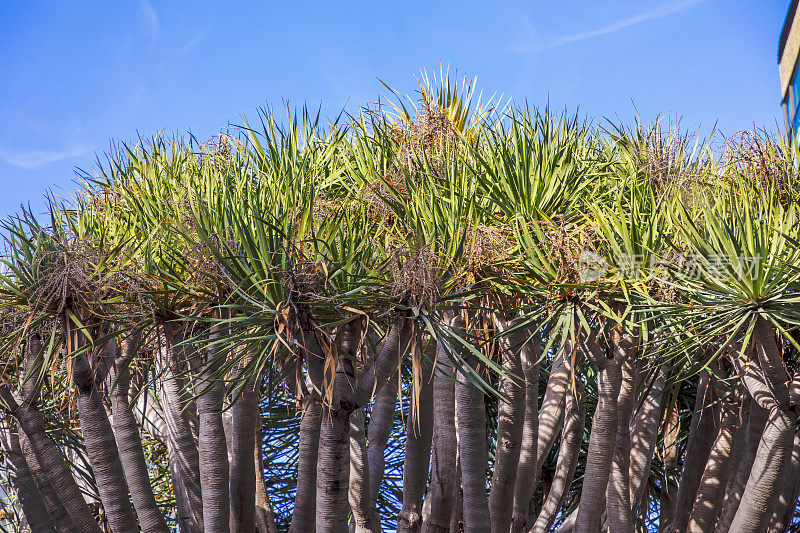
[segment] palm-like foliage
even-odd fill
[[[52,201],[46,225],[27,211],[5,223],[0,288],[0,345],[5,356],[0,398],[6,413],[4,451],[12,454],[13,435],[20,434],[22,462],[6,460],[14,520],[60,529],[69,524],[124,530],[138,520],[147,531],[214,529],[218,520],[236,530],[341,531],[351,519],[358,530],[447,530],[452,522],[466,531],[575,530],[697,530],[740,531],[787,530],[794,516],[800,449],[795,443],[800,275],[796,144],[762,133],[744,134],[719,154],[706,142],[692,142],[673,124],[597,127],[575,116],[481,100],[472,83],[456,84],[443,72],[438,79],[421,78],[419,102],[394,94],[394,104],[323,124],[319,114],[259,111],[259,123],[223,133],[209,144],[158,137],[115,148],[69,202]],[[92,504],[68,495],[92,493]],[[64,490],[61,506],[51,495]]]

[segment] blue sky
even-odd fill
[[[112,140],[129,141],[162,130],[208,138],[228,123],[239,124],[263,105],[321,105],[324,115],[335,116],[341,108],[375,101],[383,91],[379,78],[401,92],[411,93],[420,69],[437,70],[441,64],[477,80],[485,95],[497,92],[519,101],[579,111],[599,122],[617,116],[630,123],[635,105],[645,120],[667,111],[682,117],[684,127],[709,131],[714,124],[727,135],[756,125],[771,128],[782,122],[776,54],[777,40],[789,0],[658,0],[443,2],[190,2],[143,0],[119,2],[77,1],[0,2],[0,218],[15,212],[22,202],[40,210],[46,189],[66,196],[74,183],[76,167],[91,170],[94,154],[104,152]]]

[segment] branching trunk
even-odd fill
[[[617,402],[622,380],[622,364],[633,348],[630,340],[619,336],[618,332],[614,331],[615,338],[614,349],[610,357],[605,354],[603,347],[598,343],[600,334],[595,331],[590,338],[579,339],[579,349],[598,368],[598,403],[594,414],[579,509],[574,529],[575,533],[597,533],[600,529],[601,517],[605,508],[607,487],[611,470],[618,423],[618,415]],[[619,348],[622,342],[626,343],[623,350]]]
[[[669,366],[665,363],[658,368],[649,389],[645,388],[646,394],[630,425],[630,432],[631,446],[629,476],[630,481],[631,504],[635,514],[642,502],[646,491],[652,461],[657,441],[664,387]]]
[[[788,415],[775,407],[769,415],[756,455],[746,487],[736,514],[731,524],[730,532],[752,533],[763,532],[767,530],[772,512],[776,508],[780,491],[790,464],[794,431],[793,422]]]
[[[384,474],[385,464],[385,451],[392,429],[396,408],[398,384],[396,374],[387,381],[387,385],[377,394],[372,408],[368,430],[369,444],[367,451],[368,459],[369,481],[370,512],[377,523],[381,519],[377,507],[377,502]]]
[[[56,530],[45,506],[34,478],[27,463],[20,444],[18,430],[13,420],[5,420],[3,449],[7,464],[5,468],[9,472],[19,505],[32,533],[46,533]]]
[[[525,402],[522,440],[514,488],[511,528],[511,533],[517,533],[523,530],[527,522],[527,512],[529,503],[538,478],[537,463],[537,458],[539,434],[539,422],[538,399],[540,367],[540,351],[538,335],[527,341],[521,350],[520,356],[525,384],[524,389],[524,396]]]
[[[355,532],[360,533],[373,533],[379,529],[374,523],[375,516],[370,507],[369,480],[369,465],[367,457],[367,446],[365,430],[365,414],[363,408],[359,408],[350,415],[350,462],[348,498],[352,510]]]
[[[74,524],[61,500],[62,495],[56,493],[45,472],[38,460],[28,437],[18,423],[11,421],[17,428],[17,435],[21,453],[35,483],[47,512],[57,533],[74,533],[76,529]],[[24,351],[22,370],[20,374],[21,389],[25,403],[36,409],[38,403],[43,379],[38,370],[40,366],[40,352],[43,345],[34,338],[29,340]]]
[[[707,462],[716,432],[716,411],[713,405],[713,398],[712,389],[710,385],[708,372],[704,370],[698,381],[695,404],[688,436],[684,462],[677,495],[672,527],[676,531],[685,531],[688,525],[689,517],[704,468]]]
[[[117,353],[115,341],[110,342],[106,349],[111,353],[107,354],[109,373],[107,379],[113,414],[112,426],[126,480],[131,492],[131,496],[142,531],[155,533],[167,531],[167,524],[156,502],[148,472],[138,427],[129,402],[130,374],[129,367],[141,340],[137,332],[124,339],[122,353]]]
[[[178,346],[184,339],[183,324],[166,322],[163,327],[165,342],[166,360],[161,382],[162,405],[164,418],[167,428],[167,446],[170,469],[174,483],[179,522],[183,532],[192,533],[203,531],[202,491],[200,481],[198,448],[189,418],[188,407],[191,395],[184,375],[187,369],[185,358],[186,346]]]
[[[106,516],[113,531],[122,533],[138,531],[129,497],[129,492],[111,424],[101,397],[95,382],[95,376],[85,354],[78,354],[72,358],[72,378],[77,390],[77,404],[81,428],[81,432]]]
[[[786,479],[781,489],[778,504],[770,520],[769,533],[784,533],[790,525],[796,509],[798,496],[800,493],[800,431],[795,431],[793,445],[790,467],[786,475]]]
[[[521,532],[528,519],[532,520],[536,517],[528,517],[531,504],[531,498],[534,493],[539,480],[542,467],[556,440],[564,421],[565,399],[565,391],[570,381],[569,370],[566,364],[563,353],[558,353],[553,360],[542,404],[539,410],[537,423],[538,430],[535,465],[530,475],[523,477],[523,472],[518,472],[518,478],[521,483],[525,483],[524,487],[520,488],[520,494],[515,496],[514,515],[520,517],[515,523]],[[571,346],[564,346],[564,352],[571,353]],[[527,493],[527,498],[521,498]]]
[[[364,408],[358,408],[350,416],[350,465],[348,498],[352,512],[351,531],[358,533],[376,533],[381,530],[375,512],[374,514],[370,495],[370,475],[366,434],[366,413]],[[374,363],[375,349],[373,342],[377,343],[374,330],[368,331],[369,339],[366,345],[369,355],[370,363]],[[356,367],[356,376],[360,379],[359,367]],[[355,352],[351,355],[355,358]]]
[[[100,529],[88,507],[75,480],[70,472],[59,448],[46,433],[46,424],[43,416],[36,408],[26,402],[18,403],[9,390],[6,385],[0,384],[0,399],[17,421],[19,426],[28,438],[33,452],[43,474],[43,478],[49,482],[66,510],[72,523],[80,531],[90,533],[100,533]]]
[[[347,394],[352,385],[352,376],[346,376],[344,365],[340,362],[336,371],[334,382],[333,406],[323,406],[323,410],[319,441],[319,453],[317,469],[316,502],[316,533],[347,533],[349,470],[349,411],[341,407],[339,398]]]
[[[720,426],[710,452],[708,460],[700,482],[688,525],[687,531],[691,533],[704,533],[713,531],[715,522],[719,515],[726,485],[731,466],[730,455],[736,431],[735,425],[738,419],[738,397],[734,398],[725,398],[721,400]]]
[[[565,422],[562,434],[562,441],[553,481],[542,508],[530,533],[544,533],[550,529],[566,497],[573,479],[579,456],[583,434],[586,410],[584,393],[581,383],[576,381],[577,390],[568,392],[566,396]]]
[[[680,432],[680,419],[678,411],[678,397],[670,402],[667,412],[663,434],[663,447],[661,451],[661,458],[665,469],[676,469],[678,454],[678,444]],[[676,504],[678,487],[668,478],[661,483],[659,494],[659,532],[666,532],[672,523]]]

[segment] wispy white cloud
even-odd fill
[[[144,28],[152,45],[160,31],[160,22],[158,14],[156,10],[149,0],[141,0],[141,9],[143,20]]]
[[[89,153],[88,149],[84,147],[76,147],[58,151],[39,150],[21,151],[6,150],[0,147],[0,160],[10,165],[26,169],[31,169],[68,158],[83,156]]]
[[[177,55],[181,55],[187,53],[197,46],[204,39],[206,34],[206,29],[198,32],[177,49]]]
[[[649,11],[643,12],[602,27],[570,35],[542,43],[536,42],[534,32],[529,21],[525,19],[529,36],[525,43],[515,47],[515,51],[522,53],[535,53],[553,49],[565,45],[615,33],[629,27],[643,22],[661,18],[674,14],[706,1],[708,0],[678,0]]]

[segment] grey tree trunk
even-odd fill
[[[790,466],[796,422],[796,411],[791,408],[789,386],[790,380],[775,340],[775,329],[765,318],[758,318],[753,333],[753,349],[759,364],[740,365],[740,373],[751,397],[770,413],[767,421],[738,510],[731,524],[731,531],[747,533],[767,530],[771,516],[778,504],[780,492]],[[743,358],[749,354],[743,353]]]
[[[56,493],[34,453],[31,443],[24,431],[19,425],[12,421],[17,426],[17,435],[21,453],[35,483],[49,517],[58,533],[74,533],[76,529],[74,524],[61,500],[61,495]],[[42,382],[42,376],[37,370],[41,368],[40,357],[42,345],[34,336],[27,344],[23,353],[23,363],[20,379],[22,395],[24,402],[33,408],[37,408]]]
[[[689,517],[704,468],[707,462],[716,432],[716,411],[713,405],[713,395],[709,380],[708,372],[704,370],[698,381],[695,405],[690,427],[674,512],[672,526],[673,530],[685,531],[688,525]]]
[[[350,416],[350,464],[348,498],[352,512],[351,531],[358,533],[376,533],[381,530],[376,515],[373,511],[370,492],[370,476],[366,432],[366,414],[364,408],[357,408]],[[368,332],[370,339],[366,347],[368,351],[370,363],[374,363],[375,353],[373,341],[377,342],[374,330]],[[343,347],[349,349],[348,355],[355,361],[357,353],[357,339],[342,339],[348,342]],[[360,378],[360,368],[356,366],[355,371],[356,377]],[[362,328],[358,327],[356,334],[360,336]]]
[[[578,339],[579,351],[597,367],[598,401],[594,416],[579,507],[574,529],[575,533],[599,533],[606,501],[605,496],[610,474],[618,424],[618,415],[617,402],[622,380],[621,366],[631,347],[619,351],[616,347],[624,341],[614,330],[615,339],[613,352],[609,358],[599,343],[600,332],[593,332],[591,336]]]
[[[175,496],[179,515],[178,519],[183,533],[201,533],[203,528],[202,491],[200,481],[198,448],[190,421],[188,408],[191,398],[191,393],[184,375],[187,370],[185,346],[178,346],[184,339],[184,325],[167,321],[163,326],[165,344],[166,360],[161,382],[161,389],[163,414],[167,429],[167,441],[168,457],[175,490]]]
[[[630,423],[636,395],[636,386],[638,375],[638,363],[630,357],[625,357],[625,361],[622,365],[622,379],[621,386],[617,401],[617,413],[618,423],[612,461],[612,466],[606,491],[607,507],[607,523],[610,531],[633,532],[634,528],[633,512],[631,499],[630,472],[631,445],[630,428]]]
[[[529,503],[538,479],[537,464],[537,457],[539,434],[539,422],[538,399],[540,368],[540,340],[537,335],[525,343],[520,353],[525,386],[524,392],[525,404],[522,439],[514,489],[511,528],[511,533],[519,533],[524,529],[527,523],[527,512]]]
[[[484,396],[482,392],[464,376],[459,376],[455,386],[458,433],[459,458],[461,467],[463,496],[463,527],[465,533],[480,533],[490,531],[490,520],[486,484],[487,450],[486,419]]]
[[[769,525],[769,519],[778,502],[778,496],[785,478],[791,459],[794,430],[793,422],[787,414],[775,407],[770,413],[766,426],[759,445],[749,478],[737,512],[731,524],[730,532],[753,533],[766,531]]]
[[[72,358],[72,378],[77,390],[77,404],[81,428],[81,432],[106,516],[112,531],[122,533],[128,532],[135,533],[138,529],[129,497],[129,492],[111,424],[95,382],[95,376],[85,354],[78,354]]]
[[[107,353],[109,373],[107,379],[113,414],[112,427],[124,473],[131,492],[131,496],[142,531],[157,533],[167,533],[167,524],[157,505],[149,476],[137,423],[129,402],[130,374],[129,368],[141,340],[137,332],[124,339],[122,353],[117,349],[115,341],[111,341],[107,347]]]
[[[727,532],[738,508],[744,488],[746,484],[766,421],[767,411],[762,408],[748,396],[742,399],[745,406],[743,414],[745,418],[741,421],[742,427],[741,435],[734,440],[731,458],[731,470],[725,490],[725,494],[722,505],[722,510],[715,527],[716,533],[723,533]]]
[[[636,412],[630,426],[631,449],[629,474],[630,482],[631,505],[634,510],[640,508],[646,491],[652,461],[657,443],[663,393],[669,366],[665,364],[659,367],[641,405]]]
[[[232,423],[231,434],[232,438],[231,457],[229,468],[230,528],[231,533],[243,533],[255,531],[255,505],[256,479],[254,457],[256,426],[260,422],[259,409],[259,400],[260,390],[256,379],[250,377],[241,386],[241,390],[233,392],[239,397],[232,400]],[[243,372],[250,359],[248,355],[244,355],[235,372]],[[220,438],[224,440],[224,431]]]
[[[696,494],[695,501],[689,520],[687,531],[691,533],[705,533],[713,531],[715,522],[719,516],[729,473],[731,468],[730,455],[735,435],[735,426],[738,419],[738,400],[741,396],[722,398],[723,394],[718,394],[721,398],[720,426],[714,442]],[[715,392],[721,392],[715,386]]]
[[[532,523],[535,518],[530,516],[531,498],[540,480],[540,475],[542,467],[553,446],[563,424],[565,404],[565,392],[570,381],[570,373],[565,361],[563,353],[557,353],[552,363],[542,404],[538,414],[538,433],[536,449],[536,462],[532,473],[527,477],[528,481],[526,490],[530,493],[526,501],[515,496],[515,506],[514,515],[523,516]],[[563,348],[567,354],[571,353],[571,345]],[[521,482],[526,478],[519,477]],[[522,518],[517,523],[523,523]],[[522,472],[517,475],[521,476]]]
[[[365,414],[363,408],[359,408],[350,415],[350,464],[348,497],[353,515],[354,528],[357,533],[371,533],[376,532],[380,529],[374,522],[375,515],[370,506],[369,479],[369,463],[367,457],[367,447],[365,427]]]
[[[463,499],[461,490],[460,490],[462,478],[461,464],[457,455],[457,468],[455,481],[456,489],[454,495],[455,500],[452,514],[450,518],[450,533],[461,533],[462,529],[463,511]]]
[[[376,523],[381,519],[377,507],[377,502],[384,474],[385,464],[385,451],[392,429],[396,408],[398,384],[395,373],[389,380],[384,388],[377,394],[372,408],[368,430],[369,445],[367,450],[369,477],[370,512]]]
[[[0,397],[5,407],[11,411],[19,426],[26,435],[36,459],[41,468],[43,479],[47,480],[50,484],[66,510],[72,522],[79,531],[90,533],[100,533],[100,529],[84,499],[76,482],[69,470],[59,448],[46,433],[46,424],[41,412],[27,402],[18,403],[11,393],[6,385],[0,385]]]
[[[421,361],[419,392],[418,399],[412,396],[412,406],[407,418],[405,452],[403,472],[403,501],[397,524],[397,533],[410,533],[420,531],[422,526],[422,507],[430,465],[434,413],[433,409],[433,378],[432,371],[437,345],[436,341],[430,340]]]
[[[316,392],[311,392],[307,397],[299,431],[299,448],[297,482],[297,487],[289,533],[311,533],[315,531],[316,515],[316,495],[317,473],[322,407]]]
[[[557,515],[565,500],[574,476],[578,461],[584,429],[585,415],[586,410],[584,393],[582,384],[576,380],[577,391],[568,391],[566,398],[565,422],[562,434],[562,440],[553,481],[551,485],[542,508],[530,533],[544,533],[550,529]]]
[[[319,441],[319,452],[317,468],[316,503],[316,533],[347,533],[349,470],[349,423],[350,411],[341,407],[340,398],[347,395],[352,386],[353,376],[347,376],[341,360],[337,368],[334,380],[333,406],[323,406],[323,410]]]
[[[216,347],[211,343],[207,349],[207,353],[197,380],[196,389],[199,393],[196,401],[198,412],[199,424],[198,455],[204,528],[207,533],[227,531],[230,526],[229,473],[228,451],[222,419],[223,402],[225,394],[225,385],[220,376],[214,375]],[[215,340],[216,331],[212,331],[211,342]],[[214,325],[215,330],[220,326]]]
[[[431,484],[425,501],[426,511],[422,529],[424,533],[448,533],[459,486],[453,475],[457,468],[457,446],[455,422],[455,386],[452,361],[440,345],[437,352],[436,369],[433,380],[433,403],[434,421]]]
[[[769,533],[782,533],[786,531],[791,524],[796,508],[798,496],[800,493],[800,431],[795,431],[790,468],[786,475],[786,480],[781,490],[778,504],[770,520]]]
[[[519,461],[526,408],[525,401],[525,385],[520,352],[528,338],[524,329],[510,331],[514,326],[514,321],[497,318],[494,324],[501,336],[499,340],[502,367],[508,373],[500,378],[498,413],[497,440],[491,492],[489,496],[489,505],[492,533],[506,533],[510,530],[512,519],[515,483]]]
[[[20,443],[18,430],[13,420],[6,420],[4,429],[4,450],[7,466],[19,505],[32,533],[46,533],[56,530],[42,499],[34,478],[25,459]]]

